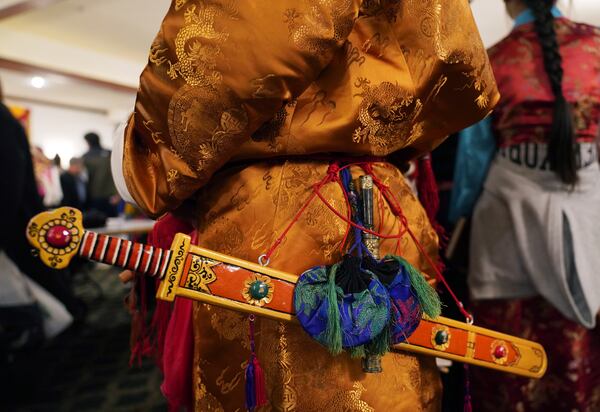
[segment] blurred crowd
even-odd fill
[[[110,171],[110,151],[101,147],[98,133],[88,133],[83,137],[90,149],[80,157],[70,159],[68,169],[62,170],[59,155],[50,160],[39,146],[31,146],[23,126],[11,113],[6,105],[0,102],[0,165],[1,169],[0,190],[4,198],[0,205],[0,339],[0,369],[9,362],[15,352],[38,347],[70,326],[79,324],[85,319],[87,308],[84,302],[73,294],[73,277],[86,269],[86,263],[77,260],[69,269],[58,271],[45,266],[37,259],[32,258],[31,247],[26,240],[25,229],[29,220],[38,213],[61,206],[70,206],[80,209],[84,215],[85,224],[89,227],[103,226],[109,217],[117,216],[121,202],[114,185]]]

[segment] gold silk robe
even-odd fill
[[[311,193],[312,185],[323,177],[329,164],[322,154],[394,156],[396,160],[408,160],[437,146],[447,135],[485,117],[499,98],[487,58],[466,0],[438,0],[366,1],[340,0],[215,1],[173,0],[150,52],[149,63],[142,74],[136,104],[124,135],[123,172],[128,190],[141,208],[154,217],[176,209],[187,199],[194,199],[200,246],[253,261],[269,247]],[[257,352],[266,374],[269,403],[262,411],[434,411],[440,409],[441,387],[433,359],[395,352],[383,357],[383,374],[363,374],[359,361],[344,355],[332,357],[297,326],[264,319],[257,321]],[[249,355],[246,318],[241,314],[197,303],[194,308],[194,394],[196,411],[244,411],[244,367]],[[311,266],[339,261],[346,225],[317,200],[311,204],[274,254],[270,267],[299,274]],[[376,164],[374,172],[396,192],[411,228],[433,259],[437,255],[437,238],[419,204],[397,167],[384,162]],[[397,251],[429,276],[433,273],[408,237],[381,242],[381,254]],[[375,202],[376,227],[383,233],[398,233],[399,223],[384,202]],[[332,183],[324,188],[325,197],[345,215],[346,209],[341,189]],[[353,166],[354,177],[362,172]]]

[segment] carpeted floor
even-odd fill
[[[77,277],[75,292],[88,304],[89,312],[84,324],[66,331],[45,347],[33,353],[18,356],[8,370],[9,381],[1,389],[0,410],[12,412],[60,412],[64,411],[131,412],[167,411],[167,407],[159,389],[161,378],[160,373],[151,361],[145,361],[140,367],[129,368],[129,316],[122,301],[128,290],[118,280],[116,270],[98,267],[87,277]]]

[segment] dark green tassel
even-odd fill
[[[334,355],[336,355],[342,352],[342,331],[340,321],[340,316],[337,298],[338,292],[338,288],[335,281],[335,277],[339,264],[335,264],[330,268],[328,276],[327,295],[328,300],[327,325],[324,337],[326,344],[330,352]]]
[[[441,302],[438,294],[434,288],[428,283],[423,275],[413,266],[405,260],[401,258],[398,258],[407,270],[409,275],[412,287],[418,299],[424,313],[428,316],[433,319],[441,315]]]
[[[372,355],[383,356],[389,351],[390,347],[391,338],[390,327],[388,323],[384,328],[380,334],[376,336],[373,340],[366,345],[366,352]]]
[[[349,348],[349,350],[351,358],[361,358],[365,357],[365,347],[364,345],[360,345],[355,347]]]

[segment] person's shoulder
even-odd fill
[[[3,124],[5,124],[10,121],[12,123],[17,121],[12,114],[10,110],[4,103],[0,102],[0,120],[1,118]]]
[[[533,44],[539,43],[533,23],[525,23],[515,27],[502,39],[488,49],[488,55],[493,66],[494,65],[508,63],[512,65],[517,64],[522,58],[528,58],[531,54]]]
[[[24,136],[26,137],[24,128],[18,120],[14,116],[6,105],[0,102],[0,128],[8,134],[18,136]]]
[[[510,33],[505,37],[490,47],[487,51],[489,56],[491,60],[507,52],[506,51],[511,49],[514,42],[522,33],[517,28]]]
[[[561,20],[565,26],[575,33],[583,36],[598,37],[600,36],[600,27],[592,25],[586,23],[573,21],[569,19],[563,18]]]
[[[111,155],[111,151],[103,148],[99,148],[97,149],[91,149],[85,153],[82,157],[85,160],[104,158],[108,157],[109,159]]]
[[[600,42],[600,27],[595,26],[585,23],[580,22],[576,22],[566,18],[560,18],[559,23],[558,30],[562,32],[563,36],[566,36],[567,39],[576,40],[585,40],[595,42]]]

